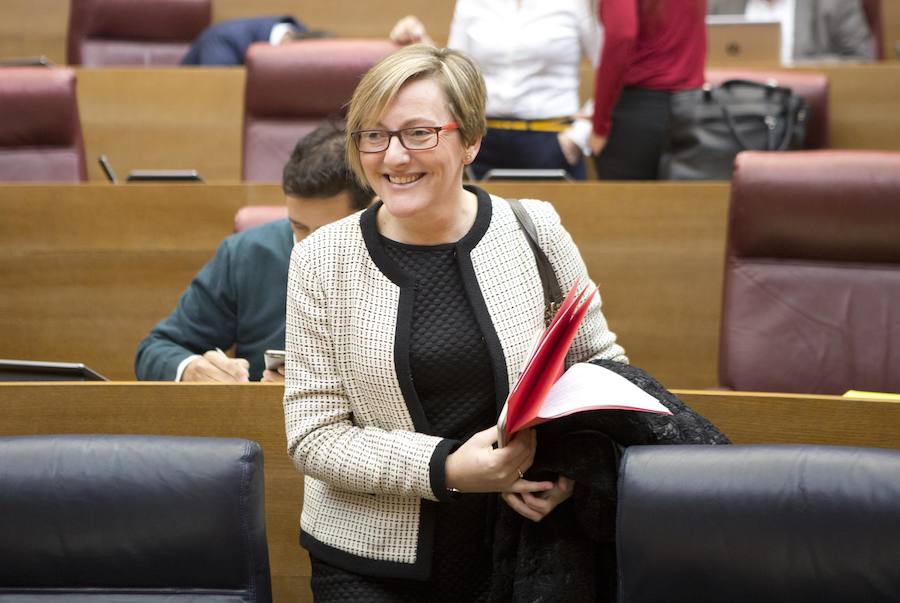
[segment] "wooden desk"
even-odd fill
[[[195,273],[212,257],[219,242],[232,231],[233,217],[240,205],[283,202],[277,185],[158,185],[0,186],[0,272],[4,291],[0,296],[0,357],[83,362],[112,379],[132,379],[134,352],[139,341],[170,311]],[[725,221],[729,188],[726,183],[592,183],[570,184],[491,184],[488,190],[510,198],[535,197],[552,201],[580,248],[592,277],[600,283],[606,316],[635,364],[644,368],[668,385],[699,388],[715,386]]]
[[[195,69],[110,68],[77,70],[77,95],[90,181],[107,182],[96,160],[100,154],[106,154],[119,178],[123,180],[131,169],[196,169],[206,181],[239,181],[241,176],[245,68],[236,67]]]
[[[181,435],[248,438],[261,443],[265,457],[266,516],[274,599],[276,603],[310,601],[308,557],[297,543],[303,480],[287,457],[281,401],[282,388],[271,384],[219,385],[131,383],[68,384],[56,383],[0,383],[0,435],[57,434],[76,433]],[[829,396],[809,396],[728,392],[678,391],[680,397],[714,422],[737,443],[809,443],[900,448],[900,403],[869,400],[852,400]]]

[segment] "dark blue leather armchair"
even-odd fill
[[[0,601],[92,601],[192,603],[271,602],[271,592],[264,509],[262,450],[256,442],[236,439],[140,436],[71,436],[0,437]]]
[[[637,446],[628,448],[621,464],[618,498],[617,538],[619,573],[619,601],[630,603],[779,602],[851,602],[886,603],[900,600],[900,450],[827,446]]]

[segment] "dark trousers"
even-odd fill
[[[559,145],[557,133],[513,130],[489,129],[482,141],[480,150],[475,160],[470,167],[475,178],[480,180],[489,169],[564,169],[574,180],[586,180],[586,170],[583,157],[574,165],[570,165],[563,154]]]
[[[625,88],[613,110],[611,128],[605,147],[594,159],[597,175],[600,180],[658,180],[660,159],[667,145],[670,117],[671,93],[639,88]]]

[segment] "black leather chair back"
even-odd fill
[[[271,602],[271,592],[264,510],[262,451],[256,442],[235,439],[141,436],[69,436],[0,437],[0,601],[198,602]]]
[[[900,601],[900,450],[844,447],[758,445],[754,446],[639,446],[628,448],[621,464],[618,498],[617,539],[619,570],[619,601],[630,603],[651,602],[685,603],[724,602],[852,602],[883,603]]]

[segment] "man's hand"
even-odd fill
[[[284,374],[285,368],[283,364],[277,368],[277,371],[273,371],[268,369],[264,370],[263,375],[261,382],[274,383],[284,383]]]
[[[217,350],[210,350],[192,361],[186,366],[182,376],[181,382],[221,382],[228,383],[249,381],[249,362],[243,358],[234,359]]]
[[[553,488],[553,482],[534,482],[522,479],[522,473],[532,465],[536,446],[536,433],[532,430],[521,431],[503,448],[492,447],[497,441],[497,427],[493,426],[485,430],[477,433],[446,458],[445,475],[447,487],[457,489],[463,492],[542,492]]]
[[[515,492],[505,492],[501,495],[503,499],[511,508],[524,517],[535,522],[539,522],[545,517],[557,506],[572,496],[574,489],[574,480],[561,475],[551,489],[536,493],[525,491],[519,493]]]
[[[592,132],[589,138],[589,146],[593,155],[595,156],[599,155],[605,146],[607,141],[607,138],[596,134]]]
[[[400,19],[393,27],[389,35],[389,39],[396,44],[404,46],[419,43],[427,44],[431,46],[435,45],[428,34],[424,25],[418,18],[412,15],[409,15]]]

